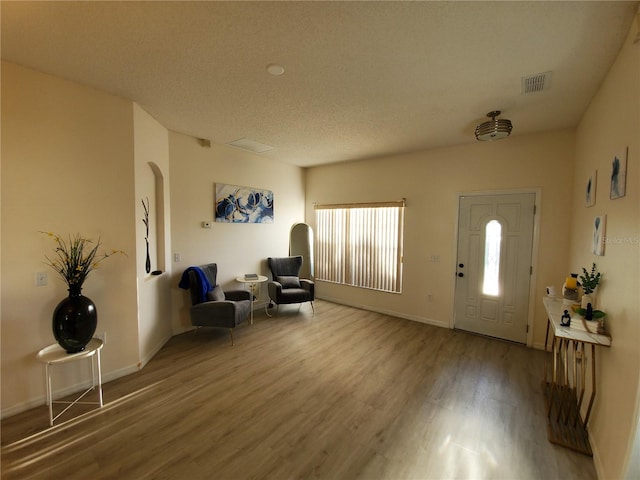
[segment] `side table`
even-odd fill
[[[544,297],[543,302],[548,319],[545,340],[544,374],[543,387],[547,405],[548,441],[590,456],[593,455],[589,441],[587,427],[596,392],[596,346],[611,347],[612,340],[610,336],[578,330],[561,325],[564,307],[561,297]],[[590,388],[591,392],[589,396],[584,419],[582,419],[581,413],[583,402],[587,400],[587,371],[586,362],[590,364],[591,375]],[[588,349],[591,357],[587,362]],[[549,339],[551,335],[551,345],[549,349]],[[551,353],[551,361],[547,358]]]
[[[250,324],[253,324],[253,307],[255,296],[256,285],[267,281],[269,279],[265,276],[261,275],[257,275],[257,278],[253,277],[254,278],[247,278],[244,276],[240,276],[236,278],[237,282],[249,285],[251,294],[250,301],[251,301]]]
[[[57,344],[51,345],[40,350],[37,355],[37,360],[45,364],[46,384],[46,398],[49,411],[50,426],[54,425],[54,421],[76,404],[93,404],[103,408],[102,384],[100,352],[103,346],[103,341],[98,338],[92,338],[83,351],[70,354]],[[51,366],[77,361],[85,358],[89,358],[91,362],[92,386],[85,391],[72,401],[54,401],[53,398],[51,376]],[[98,391],[98,402],[80,402],[81,398],[97,387]],[[53,412],[53,403],[67,404],[67,407],[54,417]]]

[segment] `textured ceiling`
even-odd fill
[[[513,135],[575,126],[615,58],[637,11],[638,2],[397,2],[1,2],[2,58],[134,100],[169,129],[222,144],[245,138],[275,147],[260,156],[301,166],[308,166],[474,142],[474,126],[491,110],[500,109],[514,123]],[[523,96],[522,76],[552,71],[549,90]],[[283,64],[286,73],[275,78],[265,71],[269,63]]]

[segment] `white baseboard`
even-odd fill
[[[28,410],[46,404],[46,396],[42,396],[13,406],[0,411],[0,418],[4,419]]]
[[[140,359],[140,369],[144,368],[144,367],[164,346],[173,336],[173,332],[164,338],[148,353],[144,357]]]
[[[532,346],[532,348],[539,350],[544,350],[545,348],[545,344],[543,343],[533,343]]]
[[[46,395],[42,395],[28,401],[18,404],[0,411],[0,418],[4,419],[30,409],[38,407],[46,404]],[[53,394],[54,399],[82,392],[91,386],[91,379],[86,379],[88,380],[54,391]],[[131,365],[102,375],[102,381],[103,385],[113,380],[139,371],[141,369],[136,365]]]
[[[391,310],[382,309],[374,306],[345,301],[341,299],[323,296],[321,297],[317,296],[317,298],[331,302],[378,313],[395,317],[409,320],[440,327],[450,329],[448,323],[424,317],[417,316]]]

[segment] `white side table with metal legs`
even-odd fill
[[[257,275],[257,277],[251,277],[247,278],[244,276],[240,276],[236,278],[237,282],[249,285],[251,294],[250,301],[251,301],[250,324],[253,324],[253,303],[254,305],[256,286],[259,284],[267,281],[269,279],[265,276],[261,275]]]
[[[76,353],[68,353],[61,347],[57,343],[44,348],[38,352],[37,359],[41,362],[45,364],[46,384],[46,396],[49,412],[50,426],[53,426],[55,421],[75,404],[93,404],[103,408],[102,382],[100,352],[103,346],[103,340],[96,338],[92,338],[83,351]],[[51,370],[52,366],[68,363],[80,360],[85,358],[89,358],[91,362],[92,385],[73,401],[54,401],[52,391]],[[98,393],[98,402],[79,401],[97,387]],[[53,403],[67,404],[67,407],[55,416],[53,414]]]

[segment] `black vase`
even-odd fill
[[[147,274],[151,272],[151,263],[149,251],[149,243],[150,242],[146,241],[146,255],[145,270]]]
[[[69,291],[69,296],[60,302],[54,311],[52,324],[54,336],[59,345],[69,353],[77,353],[83,351],[86,345],[92,338],[97,326],[97,313],[95,305],[88,297],[81,295],[81,286],[70,286]]]

